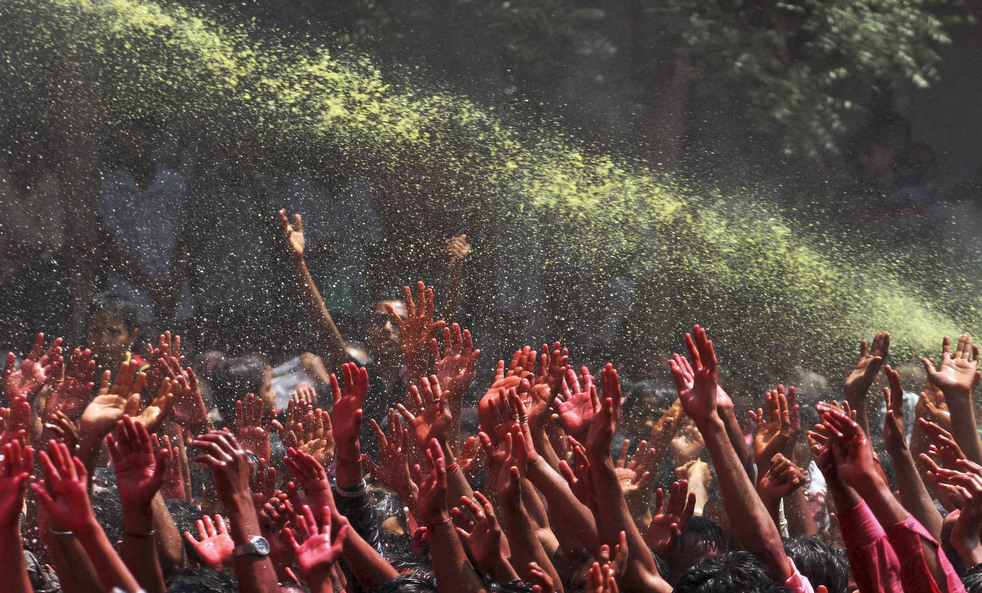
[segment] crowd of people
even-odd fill
[[[846,376],[842,401],[819,401],[808,415],[794,387],[776,386],[746,418],[720,382],[714,344],[697,324],[668,362],[675,389],[670,406],[622,385],[614,363],[591,369],[559,343],[517,349],[509,363],[498,361],[491,383],[479,384],[480,342],[455,321],[456,295],[437,312],[433,291],[420,282],[397,300],[379,301],[368,316],[364,345],[345,337],[329,312],[306,264],[303,219],[280,211],[283,246],[292,264],[296,288],[316,331],[318,349],[275,371],[262,355],[227,356],[219,352],[188,353],[170,331],[141,344],[138,305],[122,293],[100,293],[92,300],[83,345],[40,336],[23,359],[9,353],[3,375],[0,417],[0,593],[117,591],[154,593],[204,591],[476,592],[481,591],[591,592],[982,592],[982,446],[972,398],[980,380],[978,348],[968,336],[943,344],[939,361],[924,359],[925,385],[909,413],[899,371],[888,365],[890,334],[861,343],[859,360]],[[466,235],[447,240],[455,275],[470,249]],[[883,399],[871,392],[882,369]],[[871,426],[883,401],[883,427]]]

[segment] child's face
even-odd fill
[[[128,329],[111,312],[99,312],[89,318],[86,329],[86,335],[89,346],[98,365],[111,366],[123,361],[126,353],[132,347],[133,337]]]

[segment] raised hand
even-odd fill
[[[94,385],[92,381],[96,366],[89,349],[81,350],[76,348],[73,352],[63,380],[56,380],[52,382],[52,390],[45,403],[43,418],[48,419],[57,410],[64,412],[67,417],[73,421],[78,420],[92,396]]]
[[[305,381],[301,381],[294,389],[291,393],[290,399],[303,408],[312,407],[316,407],[318,404],[318,397],[315,388]]]
[[[0,446],[15,440],[20,440],[26,444],[31,431],[31,407],[26,398],[22,396],[18,396],[10,401],[10,408],[0,408]]]
[[[445,458],[440,443],[433,438],[425,449],[425,457],[426,473],[424,474],[418,465],[416,466],[417,480],[419,487],[417,498],[418,519],[422,525],[427,527],[451,521],[447,505],[447,478]]]
[[[331,570],[334,564],[341,556],[343,546],[349,531],[349,525],[342,525],[332,542],[331,533],[331,510],[327,507],[322,508],[317,519],[309,506],[303,504],[297,515],[295,528],[286,527],[284,531],[296,554],[303,575],[307,581],[313,584],[325,582],[332,583]]]
[[[866,340],[860,341],[860,356],[854,369],[845,380],[844,389],[845,395],[852,405],[858,407],[859,403],[863,401],[889,351],[890,336],[888,332],[879,332],[874,338],[872,347],[868,348]]]
[[[669,446],[677,464],[684,464],[699,458],[705,449],[705,442],[702,435],[690,419],[685,419],[681,429],[677,435],[671,439]]]
[[[416,365],[424,374],[426,369],[425,357],[431,340],[437,331],[446,324],[441,320],[434,321],[434,299],[432,289],[427,289],[421,280],[417,284],[417,297],[418,303],[414,301],[410,287],[404,287],[404,299],[408,316],[404,320],[390,304],[386,304],[387,311],[398,329],[405,359],[411,369]]]
[[[954,397],[965,399],[971,396],[978,384],[981,374],[977,370],[979,354],[979,348],[973,345],[972,337],[963,334],[959,340],[954,355],[950,351],[950,340],[945,336],[943,343],[942,361],[940,369],[936,370],[932,362],[928,358],[922,359],[929,378],[942,392],[947,401]]]
[[[213,431],[193,439],[193,445],[203,451],[193,461],[209,468],[214,475],[216,488],[219,497],[227,507],[232,506],[233,501],[248,502],[249,506],[253,506],[250,488],[251,467],[246,452],[231,433],[223,431]]]
[[[920,418],[918,421],[918,425],[925,434],[931,439],[932,443],[929,447],[929,454],[939,458],[942,462],[943,466],[950,469],[955,469],[959,460],[967,458],[959,446],[955,441],[950,432],[938,425]]]
[[[947,430],[951,431],[951,416],[943,393],[933,382],[928,375],[924,386],[921,391],[919,399],[915,407],[915,412],[918,418],[922,418],[928,421],[936,424]],[[933,366],[934,362],[933,359],[928,359]]]
[[[302,216],[298,213],[294,215],[294,223],[291,225],[285,209],[281,209],[279,212],[281,227],[286,244],[290,251],[292,257],[303,258],[305,246],[305,239],[302,224]]]
[[[213,521],[211,516],[207,515],[196,521],[199,536],[197,540],[188,530],[183,533],[185,538],[201,559],[203,564],[213,570],[220,571],[231,566],[235,546],[224,519],[221,515],[216,514]]]
[[[380,485],[398,494],[406,501],[411,501],[415,498],[417,486],[412,481],[409,467],[408,454],[410,444],[408,430],[402,427],[399,414],[390,408],[388,412],[387,430],[388,434],[383,431],[374,419],[370,420],[371,426],[377,437],[380,451],[380,461],[377,466],[368,456],[363,456],[362,461],[368,468],[372,476],[378,481]]]
[[[617,372],[609,362],[602,371],[601,376],[602,393],[603,399],[600,410],[595,414],[587,433],[586,449],[592,463],[597,463],[601,460],[609,457],[613,437],[618,422],[621,400],[621,389]]]
[[[681,534],[694,512],[696,498],[694,493],[688,493],[688,484],[686,480],[674,482],[668,501],[664,500],[664,493],[660,487],[656,492],[656,511],[644,537],[645,542],[655,553],[664,558],[671,554]]]
[[[145,372],[146,376],[146,392],[152,393],[158,390],[163,380],[168,377],[175,379],[175,375],[170,365],[171,358],[175,358],[178,372],[185,359],[181,354],[181,336],[172,335],[170,331],[166,331],[159,335],[157,346],[148,343],[146,347],[146,359],[149,365]]]
[[[97,525],[96,519],[88,497],[87,486],[87,473],[81,461],[71,455],[65,445],[51,439],[47,452],[41,451],[41,459],[46,479],[31,485],[38,498],[55,521],[65,529],[74,531]]]
[[[319,408],[310,408],[303,417],[300,431],[296,433],[291,432],[286,442],[287,446],[292,446],[312,456],[320,463],[324,465],[329,464],[334,454],[335,446],[333,427],[329,413]]]
[[[411,398],[417,409],[418,415],[414,415],[403,404],[397,404],[397,408],[402,416],[409,424],[412,429],[420,450],[424,450],[429,442],[434,439],[443,444],[447,444],[453,418],[437,376],[433,375],[428,378],[421,378],[421,389],[414,385],[410,389]]]
[[[462,399],[476,376],[476,364],[481,351],[473,349],[473,342],[470,332],[466,329],[462,331],[459,324],[455,323],[450,327],[443,327],[443,352],[441,356],[438,340],[434,337],[430,343],[434,361],[434,373],[438,378],[440,384],[451,399],[451,403],[459,403]]]
[[[250,474],[250,489],[254,505],[258,513],[275,495],[277,491],[276,482],[276,468],[268,465],[267,461],[260,457],[256,465],[254,474]]]
[[[57,411],[48,417],[43,427],[51,432],[55,440],[63,443],[68,447],[69,451],[75,451],[78,443],[78,430],[76,424],[69,419],[62,411]]]
[[[155,453],[150,435],[143,424],[125,415],[117,424],[115,437],[111,434],[106,437],[107,446],[113,463],[120,500],[124,507],[131,506],[147,509],[163,483],[167,466],[176,462],[174,458],[176,450],[158,449]]]
[[[196,375],[190,367],[181,369],[179,357],[172,356],[167,362],[167,372],[172,381],[174,397],[173,406],[173,417],[176,422],[193,434],[209,431],[213,428],[200,389],[200,385]]]
[[[236,428],[235,435],[238,440],[247,451],[268,462],[270,458],[270,432],[272,417],[268,418],[264,424],[263,419],[264,401],[250,393],[245,395],[245,400],[240,400],[236,402],[235,424]]]
[[[484,451],[480,444],[480,440],[478,436],[472,436],[467,439],[462,447],[460,456],[458,458],[459,467],[470,483],[476,477],[483,465],[483,455]]]
[[[707,337],[704,329],[696,324],[691,335],[687,333],[685,338],[691,364],[692,373],[691,378],[692,382],[689,386],[685,370],[674,359],[670,364],[683,409],[701,431],[712,418],[717,418],[718,365],[712,342]]]
[[[332,373],[330,382],[333,398],[333,408],[332,415],[333,435],[338,456],[353,463],[358,461],[361,457],[360,436],[362,425],[363,408],[369,385],[369,380],[367,370],[352,363],[345,363],[342,367],[344,386],[343,394],[339,387],[336,375]]]
[[[471,247],[467,240],[467,234],[462,234],[462,235],[451,237],[446,240],[445,251],[455,260],[464,260],[470,255]]]
[[[776,453],[769,461],[769,467],[759,481],[757,488],[761,498],[766,504],[770,501],[777,501],[788,496],[807,482],[807,472],[780,453]]]
[[[568,437],[575,462],[575,473],[566,460],[559,461],[559,472],[568,483],[572,492],[581,503],[589,508],[596,514],[597,503],[591,479],[591,464],[585,453],[583,446],[572,437]]]
[[[854,488],[861,484],[865,485],[869,480],[881,480],[868,439],[856,421],[848,417],[843,410],[828,407],[822,414],[822,419],[829,438],[838,476],[848,485]]]
[[[594,416],[600,409],[601,403],[588,368],[584,366],[581,370],[579,379],[572,369],[567,370],[566,379],[563,381],[560,394],[555,397],[554,403],[559,413],[559,420],[568,434],[581,441],[586,441],[587,431]]]
[[[754,451],[755,459],[759,467],[764,467],[777,453],[785,451],[790,440],[791,426],[789,409],[783,385],[779,385],[777,389],[771,390],[764,395],[767,408],[767,417],[759,407],[755,414],[751,409],[750,414],[757,425],[757,432],[754,438]],[[792,393],[795,387],[791,387]]]
[[[312,497],[324,504],[333,504],[333,498],[330,483],[325,469],[316,459],[305,453],[289,447],[283,460],[287,468],[294,476],[298,484],[304,491],[308,497]]]
[[[962,507],[953,527],[950,538],[952,544],[966,563],[976,564],[982,560],[982,551],[979,540],[979,531],[982,526],[982,476],[979,472],[982,468],[965,460],[974,471],[962,471],[952,472],[942,477],[939,486],[951,494],[961,499]]]
[[[20,441],[16,439],[3,445],[0,451],[0,528],[5,528],[18,526],[21,516],[25,492],[30,481],[33,468],[33,449],[26,445],[22,447]]]
[[[60,374],[64,364],[61,349],[62,338],[58,337],[45,352],[44,347],[45,338],[43,333],[39,333],[35,345],[19,367],[15,369],[16,359],[14,353],[8,353],[3,374],[3,392],[8,401],[18,397],[23,397],[32,403],[41,388]]]
[[[465,496],[460,498],[461,506],[452,508],[451,512],[456,529],[462,541],[470,551],[480,570],[491,573],[497,567],[508,562],[503,552],[508,540],[503,540],[502,531],[494,512],[494,507],[482,493],[474,492],[474,500]]]
[[[884,421],[883,433],[885,450],[892,455],[900,454],[907,448],[906,435],[904,426],[903,391],[900,380],[899,373],[887,365],[885,371],[889,386],[883,389],[887,411]]]
[[[650,489],[654,479],[654,474],[658,467],[653,467],[653,461],[658,457],[654,449],[649,449],[646,441],[640,442],[632,458],[628,459],[628,452],[630,445],[630,439],[625,439],[615,465],[615,472],[632,516],[636,517],[642,514],[650,498]]]

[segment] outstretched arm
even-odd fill
[[[316,329],[320,344],[320,355],[329,372],[337,373],[346,359],[345,343],[343,338],[326,307],[306,264],[304,257],[305,240],[303,233],[301,214],[294,214],[294,224],[290,223],[285,209],[281,209],[279,213],[282,231],[289,250],[291,263],[303,303],[308,314]]]
[[[449,253],[451,258],[449,266],[450,283],[445,304],[441,312],[443,318],[449,325],[455,321],[458,312],[460,288],[462,283],[464,261],[470,253],[471,247],[467,240],[467,234],[449,238],[446,243],[445,250]]]
[[[28,446],[22,447],[18,439],[2,446],[0,465],[0,557],[4,558],[5,567],[4,578],[0,579],[0,593],[32,593],[33,589],[30,582],[24,557],[24,552],[20,526],[21,512],[24,501],[24,497],[33,467],[33,450]]]
[[[733,531],[744,549],[758,556],[768,568],[772,578],[779,585],[784,585],[793,574],[790,563],[784,551],[780,534],[741,464],[741,460],[726,435],[725,427],[717,409],[717,359],[712,344],[701,327],[695,326],[692,336],[685,335],[694,373],[693,388],[679,393],[685,413],[692,418],[703,437],[717,473],[726,508],[732,522]],[[672,369],[674,375],[682,372],[673,360]]]
[[[925,368],[932,382],[942,391],[951,413],[952,433],[956,441],[970,460],[978,464],[982,464],[982,444],[976,426],[973,396],[982,375],[977,369],[979,358],[979,347],[974,345],[971,337],[964,335],[959,340],[955,354],[950,353],[949,339],[944,337],[941,368],[937,371],[929,359],[923,359]]]

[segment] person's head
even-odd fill
[[[847,593],[848,587],[848,564],[844,550],[833,547],[814,537],[797,537],[784,541],[784,548],[787,555],[791,558],[799,572],[809,580],[814,587],[825,585],[829,593]]]
[[[380,530],[395,535],[405,534],[408,529],[408,524],[403,501],[396,495],[384,489],[372,487],[368,492],[370,501],[375,510],[375,515],[380,523]]]
[[[365,332],[365,339],[371,353],[377,362],[382,362],[382,360],[401,356],[401,343],[398,328],[387,311],[386,305],[391,305],[400,317],[405,318],[407,314],[405,304],[400,300],[384,300],[376,303],[369,317]]]
[[[236,402],[250,392],[264,400],[266,410],[273,410],[276,393],[271,389],[272,368],[266,358],[260,354],[253,353],[224,359],[215,368],[211,375],[212,398],[227,426],[234,420]]]
[[[690,568],[706,557],[722,555],[726,553],[728,547],[725,534],[718,524],[706,518],[695,516],[690,518],[677,544],[674,552],[669,560],[672,568],[672,580],[676,580]]]
[[[423,578],[409,574],[400,574],[399,576],[375,588],[372,593],[437,593],[438,591],[434,578]]]
[[[117,294],[111,293],[99,293],[93,297],[89,307],[86,329],[87,345],[98,364],[109,367],[117,365],[125,359],[126,353],[132,349],[138,334],[137,329],[137,310],[132,302]]]
[[[967,593],[982,593],[982,564],[977,564],[966,573],[962,579],[963,584]]]
[[[718,556],[708,556],[685,572],[675,586],[674,593],[776,593],[778,588],[771,578],[766,567],[760,559],[748,552],[738,551]]]
[[[114,543],[122,539],[122,530],[124,518],[124,510],[117,491],[113,489],[94,490],[91,500],[92,507],[97,520],[102,527],[108,539]]]
[[[234,574],[229,571],[218,572],[205,568],[186,567],[178,576],[171,579],[166,593],[238,593],[238,583]]]
[[[182,499],[170,499],[165,501],[166,506],[172,517],[179,533],[189,532],[196,536],[199,535],[195,523],[205,515],[197,506]],[[182,544],[190,562],[199,562],[200,560],[194,548],[189,544],[185,538],[182,538]]]

